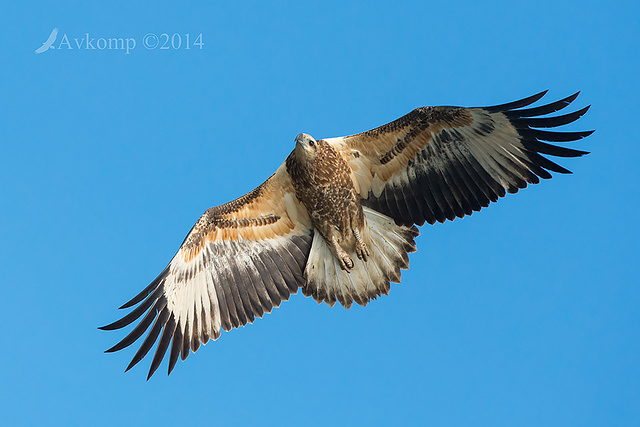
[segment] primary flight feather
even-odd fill
[[[554,128],[576,121],[589,107],[564,115],[548,116],[572,103],[579,94],[548,104],[524,109],[544,96],[547,91],[512,103],[480,108],[444,107],[421,107],[386,125],[355,135],[317,140],[306,134],[297,135],[294,149],[277,171],[255,190],[231,202],[208,209],[195,224],[171,262],[151,284],[121,308],[135,308],[123,318],[100,329],[118,329],[139,321],[129,334],[107,352],[121,350],[147,334],[127,370],[144,358],[157,341],[157,345],[147,379],[155,372],[168,351],[169,355],[168,373],[172,371],[179,357],[184,358],[225,331],[250,323],[286,300],[301,287],[304,294],[332,306],[337,301],[348,309],[354,301],[362,306],[389,290],[391,282],[400,283],[400,270],[409,268],[408,253],[416,251],[417,225],[432,224],[471,214],[499,198],[552,176],[549,172],[571,173],[542,155],[577,157],[588,153],[547,143],[579,140],[593,132],[561,132],[539,128]]]

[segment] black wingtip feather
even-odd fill
[[[164,305],[159,309],[161,310],[148,334],[126,369],[125,372],[129,370],[144,358],[156,341],[161,330],[165,324],[169,316],[169,312]]]
[[[504,113],[510,117],[512,116],[521,118],[522,117],[533,117],[540,116],[552,113],[561,110],[565,108],[573,102],[578,96],[580,92],[576,92],[576,93],[566,98],[547,104],[541,106],[504,112]]]
[[[137,304],[143,300],[152,293],[165,278],[168,274],[169,266],[167,266],[145,289],[129,301],[118,308],[123,309],[129,308]]]
[[[502,111],[511,110],[527,106],[534,103],[540,99],[549,92],[545,90],[539,93],[520,100],[515,101],[503,104],[496,105],[489,107],[483,107],[483,109],[489,112],[495,112]]]
[[[120,319],[108,325],[103,326],[98,328],[107,331],[124,328],[123,327],[127,326],[136,320],[154,303],[161,292],[161,289],[156,289],[144,302],[144,303],[137,307],[131,312]]]
[[[566,132],[548,131],[540,130],[536,129],[531,129],[529,132],[521,131],[522,134],[529,134],[536,138],[540,140],[552,142],[567,142],[576,141],[584,138],[592,134],[593,131]]]
[[[150,309],[145,316],[127,336],[111,348],[107,350],[108,353],[118,351],[127,347],[137,340],[149,327],[156,317],[158,310],[162,309],[166,305],[166,301],[156,301],[153,308]]]
[[[572,174],[571,171],[561,166],[550,160],[538,153],[531,153],[530,155],[531,159],[536,161],[539,166],[547,170],[558,173],[567,174]]]
[[[521,121],[528,126],[532,128],[552,128],[569,124],[577,120],[585,114],[589,110],[590,106],[585,107],[572,113],[557,116],[545,117],[530,117],[519,119],[512,120],[516,124]]]
[[[149,371],[147,378],[147,382],[158,368],[163,360],[167,350],[176,327],[175,316],[167,314],[168,319],[164,325],[161,337],[156,349]]]
[[[169,362],[167,375],[170,375],[176,364],[180,355],[182,344],[182,336],[181,327],[179,323],[178,323],[175,330],[171,346]]]
[[[534,139],[526,139],[521,141],[526,149],[534,152],[551,155],[553,156],[569,158],[574,157],[580,157],[589,153],[588,152],[554,145],[545,143]]]

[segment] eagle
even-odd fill
[[[507,194],[552,177],[551,172],[567,174],[572,172],[543,156],[578,157],[589,153],[549,143],[580,140],[594,131],[560,132],[553,128],[574,122],[588,111],[589,106],[568,114],[551,115],[572,103],[580,93],[541,106],[530,106],[545,95],[546,91],[517,101],[489,107],[471,108],[444,106],[418,108],[383,126],[350,136],[321,139],[302,133],[295,138],[295,148],[272,176],[254,190],[233,201],[208,209],[195,224],[169,264],[143,291],[119,308],[132,310],[121,319],[99,329],[116,330],[138,321],[128,335],[105,352],[116,352],[131,345],[148,332],[126,371],[143,359],[157,341],[147,380],[154,374],[168,351],[168,375],[172,372],[179,357],[183,360],[211,339],[216,340],[224,332],[251,323],[302,289],[303,294],[333,307],[337,301],[348,310],[354,302],[362,306],[389,292],[391,283],[400,283],[401,270],[409,267],[408,253],[416,251],[417,226],[460,218],[478,211]]]

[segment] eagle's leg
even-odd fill
[[[339,244],[337,240],[336,236],[332,236],[331,241],[334,251],[340,263],[341,268],[349,272],[353,268],[354,264],[353,260],[350,257],[342,248]]]
[[[357,230],[353,230],[353,232],[356,242],[356,253],[358,257],[359,258],[365,261],[367,261],[367,257],[369,257],[370,253],[365,242],[364,241],[359,231]]]

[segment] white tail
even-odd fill
[[[388,294],[391,282],[400,283],[401,276],[400,269],[409,269],[408,253],[416,251],[415,238],[420,233],[415,226],[409,227],[397,225],[393,219],[367,207],[363,207],[365,220],[364,240],[369,249],[370,256],[366,262],[357,257],[354,249],[345,248],[354,263],[353,269],[349,272],[344,271],[321,235],[315,231],[310,253],[305,270],[306,283],[302,290],[305,296],[313,296],[318,303],[324,301],[332,307],[337,300],[348,309],[354,301],[363,306],[381,294]]]

